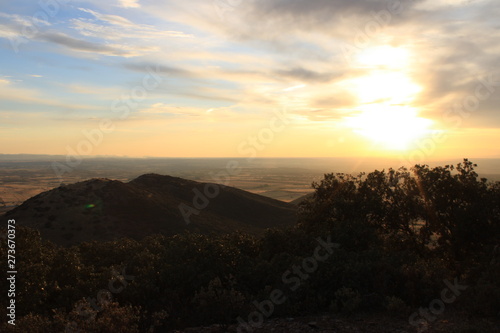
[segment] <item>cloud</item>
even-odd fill
[[[377,11],[386,8],[388,4],[388,0],[372,0],[368,1],[354,0],[255,0],[251,11],[256,15],[264,15],[268,17],[306,21],[312,20],[317,21],[318,24],[322,22],[328,22],[333,17],[337,17],[341,15],[353,14],[360,15],[370,15],[373,11]]]
[[[164,65],[156,63],[148,62],[130,62],[124,64],[123,67],[129,70],[140,72],[148,73],[152,69],[154,69],[155,73],[171,76],[178,77],[195,77],[196,75],[192,72],[181,68]]]
[[[207,109],[202,107],[197,107],[177,106],[159,102],[160,103],[155,103],[146,108],[142,109],[129,119],[133,122],[141,120],[152,120],[172,122],[198,122],[203,123],[221,121],[236,121],[244,119],[248,120],[249,118],[237,113],[231,108],[225,107],[211,108]]]
[[[295,90],[300,89],[306,87],[306,85],[305,84],[301,84],[299,85],[298,85],[286,88],[282,90],[282,91],[286,92]]]
[[[139,54],[133,50],[135,49],[128,48],[120,45],[109,45],[91,42],[86,40],[75,38],[63,33],[55,31],[40,32],[36,39],[53,43],[75,50],[111,56],[131,57]]]
[[[4,13],[0,13],[0,17],[7,18],[6,22],[0,24],[0,37],[9,38],[12,43],[16,44],[15,39],[21,45],[31,40],[47,42],[62,46],[72,50],[81,51],[88,53],[111,56],[132,57],[151,52],[153,48],[145,46],[115,43],[100,43],[79,38],[74,37],[66,33],[53,29],[46,30],[41,28],[50,27],[50,23],[38,20],[28,16],[10,15]],[[121,24],[126,24],[127,22],[118,18],[111,16],[110,20],[114,19]],[[30,26],[30,30],[25,28]]]
[[[88,37],[94,37],[107,40],[123,40],[127,39],[150,40],[161,38],[190,38],[194,37],[193,35],[184,33],[179,31],[164,31],[152,29],[148,26],[142,25],[136,25],[134,24],[130,26],[127,24],[120,25],[120,24],[107,25],[99,24],[92,20],[84,19],[72,19],[72,27],[82,35]]]
[[[139,0],[119,0],[119,4],[121,7],[128,8],[138,8],[140,7]]]
[[[95,17],[97,19],[106,23],[116,25],[123,27],[127,27],[134,26],[134,23],[127,19],[123,17],[116,15],[102,14],[93,10],[84,8],[78,8],[80,11],[88,13]]]
[[[374,15],[381,12],[386,12],[390,17],[390,25],[404,23],[409,20],[411,16],[418,14],[413,7],[422,0],[287,0],[255,0],[253,1],[244,1],[228,9],[224,8],[224,15],[220,23],[219,27],[229,35],[236,39],[268,41],[274,44],[292,40],[298,35],[313,35],[317,33],[332,36],[346,38],[357,33],[357,29],[363,29],[368,22],[374,20]],[[382,23],[382,29],[388,24]]]
[[[64,101],[59,98],[52,97],[46,92],[36,89],[19,87],[11,82],[10,80],[0,78],[0,100],[5,101],[13,102],[17,104],[31,105],[35,108],[42,106],[54,107],[64,111],[73,110],[84,110],[88,111],[93,110],[101,110],[101,108],[95,106],[82,104],[78,104]]]
[[[463,7],[465,6],[470,7],[471,4],[477,4],[486,2],[489,0],[424,0],[419,3],[416,7],[420,9],[427,10],[434,10],[443,9],[448,10],[454,7]]]
[[[281,77],[289,79],[297,80],[302,82],[319,83],[326,83],[331,81],[335,78],[340,76],[336,73],[324,72],[320,73],[300,67],[296,67],[289,69],[276,71],[275,74]]]
[[[139,40],[150,39],[164,38],[168,37],[173,38],[190,38],[195,37],[191,34],[187,34],[181,31],[167,30],[162,30],[150,25],[135,23],[124,17],[116,15],[103,14],[96,11],[84,8],[79,8],[80,11],[88,13],[94,17],[93,19],[75,18],[71,20],[74,29],[80,32],[82,35],[96,37],[108,40],[112,40],[135,39]]]
[[[80,94],[88,96],[93,96],[94,98],[110,100],[114,97],[119,96],[123,93],[122,88],[105,86],[89,85],[82,84],[76,83],[65,85],[66,89],[73,93]]]
[[[166,38],[191,39],[195,36],[176,30],[163,30],[151,25],[137,24],[122,16],[107,14],[103,14],[91,9],[79,8],[80,12],[90,14],[93,18],[71,18],[69,27],[83,38],[75,37],[70,31],[56,30],[50,22],[24,15],[0,13],[0,17],[5,19],[0,25],[0,38],[10,39],[12,43],[21,45],[31,40],[53,43],[77,51],[82,51],[99,55],[127,57],[135,57],[161,51],[160,42]]]
[[[190,85],[200,85],[193,89],[198,90],[203,89],[203,85],[207,87],[212,86],[214,81],[220,82],[225,80],[235,86],[241,86],[253,84],[261,84],[264,82],[279,82],[284,78],[278,78],[276,73],[268,73],[257,70],[259,69],[252,70],[252,65],[245,63],[247,70],[237,68],[231,69],[227,67],[213,66],[206,66],[186,65],[186,67],[165,65],[163,60],[156,63],[149,61],[133,61],[125,63],[122,67],[137,72],[148,73],[151,69],[160,74],[168,77],[189,79]],[[223,62],[224,57],[222,55],[218,62]],[[227,91],[228,96],[234,94],[230,91]],[[189,62],[190,58],[186,58],[186,62]],[[231,58],[230,54],[228,57]]]
[[[6,19],[12,23],[17,25],[19,27],[26,27],[35,25],[38,26],[50,26],[51,24],[50,22],[46,20],[42,20],[34,16],[28,16],[15,14],[11,14],[0,12],[0,17],[2,17]]]
[[[32,17],[19,15],[15,14],[7,14],[0,11],[0,18],[4,18],[4,22],[0,22],[0,38],[6,38],[10,40],[13,46],[15,44],[14,40],[21,41],[21,40],[26,41],[28,37],[32,37],[32,35],[36,35],[40,30],[40,29],[51,25],[49,22],[37,19]]]
[[[356,108],[358,105],[356,96],[351,92],[344,90],[336,89],[331,92],[325,92],[321,91],[317,94],[311,97],[309,103],[313,108],[330,109],[338,109],[343,110],[347,109],[351,110]]]
[[[98,54],[127,57],[135,57],[154,54],[162,52],[162,49],[169,39],[194,39],[192,34],[185,33],[181,31],[173,30],[165,30],[152,25],[136,23],[125,17],[113,14],[104,14],[96,10],[84,8],[78,8],[79,12],[90,14],[92,18],[80,17],[71,18],[69,26],[75,32],[82,38],[68,37],[63,40],[61,36],[50,36],[49,40],[69,47],[75,49],[80,49],[89,52],[94,52]],[[79,41],[73,41],[69,39],[75,39]]]
[[[139,112],[140,114],[155,115],[179,116],[191,116],[198,117],[206,113],[204,109],[200,108],[186,107],[182,107],[174,106],[162,103],[156,103],[147,108],[143,109]]]

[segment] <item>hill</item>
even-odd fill
[[[228,233],[239,231],[256,235],[261,233],[267,228],[280,227],[294,224],[296,220],[294,206],[283,202],[227,186],[197,182],[179,178],[154,174],[145,174],[127,183],[106,179],[93,179],[59,187],[42,193],[26,201],[21,205],[6,213],[6,217],[16,219],[17,224],[38,229],[43,237],[56,243],[67,246],[93,240],[104,241],[128,237],[139,239],[145,236],[157,233],[173,235],[187,230],[206,234],[211,233]]]

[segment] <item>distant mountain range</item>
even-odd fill
[[[187,230],[202,233],[229,233],[237,231],[253,234],[261,234],[265,229],[293,225],[296,221],[296,206],[294,205],[227,186],[197,182],[180,178],[155,174],[145,174],[127,183],[106,179],[93,179],[59,187],[42,193],[26,201],[21,205],[7,212],[5,217],[16,219],[17,224],[39,229],[43,238],[65,246],[93,240],[104,241],[127,237],[138,239],[151,234],[160,233],[167,235],[173,235]]]

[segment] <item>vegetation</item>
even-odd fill
[[[314,183],[315,194],[300,205],[298,226],[284,230],[269,230],[263,238],[257,238],[239,233],[222,236],[210,236],[188,233],[171,237],[156,235],[138,241],[127,239],[111,242],[91,242],[68,248],[59,247],[42,240],[38,231],[26,228],[17,229],[18,269],[16,326],[5,325],[0,331],[27,332],[162,332],[169,329],[217,323],[234,323],[239,316],[245,319],[256,309],[256,303],[269,299],[274,289],[283,291],[287,301],[274,307],[271,316],[291,316],[329,311],[350,314],[360,311],[387,311],[396,316],[407,316],[413,311],[439,297],[444,287],[443,279],[463,281],[468,287],[450,306],[474,316],[496,316],[500,305],[500,261],[498,248],[500,231],[500,184],[478,178],[472,162],[465,160],[456,166],[431,167],[419,164],[411,169],[375,171],[366,175],[327,174],[320,183]],[[315,253],[319,237],[326,239],[328,235],[339,245],[327,259],[318,263],[294,291],[284,281],[283,274]],[[2,240],[0,266],[6,267],[6,246]],[[3,291],[7,290],[7,282],[4,278],[0,283]]]

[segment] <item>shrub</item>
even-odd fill
[[[342,287],[335,292],[335,299],[331,305],[331,310],[334,312],[339,312],[347,314],[350,314],[354,312],[359,309],[362,302],[361,294],[356,290],[350,289],[352,288]]]
[[[401,299],[397,297],[393,296],[388,296],[385,300],[385,307],[387,311],[389,314],[401,317],[407,317],[411,311],[410,307],[406,305],[406,303]]]

